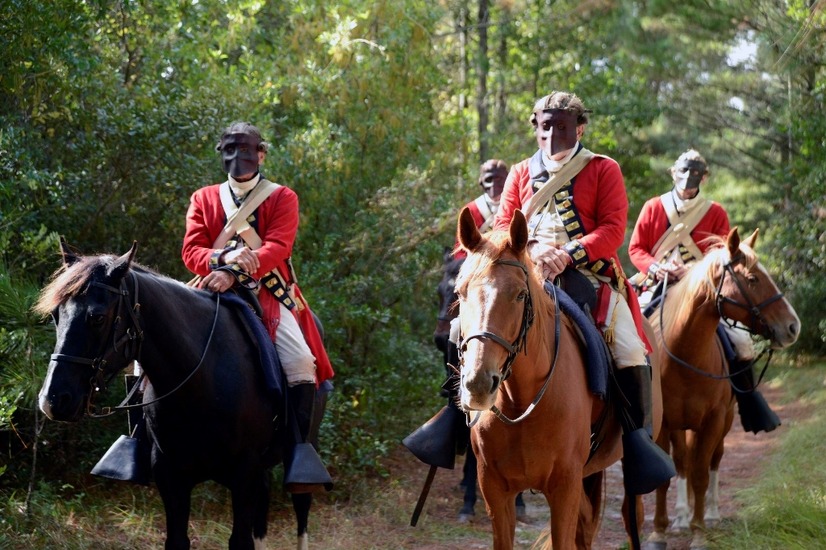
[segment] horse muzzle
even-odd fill
[[[84,415],[88,396],[82,392],[65,389],[57,389],[58,384],[54,384],[54,375],[56,364],[53,360],[49,367],[49,373],[38,395],[38,404],[42,412],[51,420],[67,422],[78,422]]]

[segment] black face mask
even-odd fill
[[[675,165],[676,175],[680,179],[686,178],[685,189],[698,189],[706,172],[706,165],[702,161],[696,160],[679,160]]]
[[[224,171],[228,173],[235,178],[243,175],[257,172],[259,164],[258,151],[258,147],[260,143],[259,139],[248,134],[238,133],[240,134],[231,134],[224,137],[220,144],[219,149],[221,153]]]
[[[577,114],[567,110],[561,109],[548,109],[536,114],[537,126],[537,132],[541,133],[546,131],[545,126],[551,129],[550,146],[550,151],[543,149],[550,156],[572,149],[575,145],[577,141]]]

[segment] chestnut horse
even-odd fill
[[[734,401],[726,359],[715,332],[721,319],[730,324],[738,321],[752,332],[770,340],[772,349],[784,348],[796,342],[800,329],[800,319],[759,261],[754,249],[758,230],[742,243],[735,227],[725,239],[713,246],[704,258],[693,266],[682,280],[669,289],[661,308],[650,318],[656,334],[655,355],[661,367],[664,399],[663,427],[656,442],[667,451],[670,445],[678,476],[678,515],[688,516],[688,498],[680,494],[686,486],[693,501],[693,514],[691,518],[692,548],[705,547],[706,492],[712,479],[711,498],[716,498],[718,468],[724,452],[724,438],[731,428],[734,412]],[[657,492],[654,532],[649,539],[650,544],[664,546],[666,529],[669,522],[666,506],[668,484],[664,484]],[[711,501],[712,513],[717,502]]]
[[[550,507],[550,531],[554,549],[590,548],[599,524],[604,470],[622,457],[621,430],[613,414],[613,406],[592,392],[588,385],[583,352],[578,335],[570,320],[556,311],[554,301],[546,294],[527,254],[528,231],[524,216],[517,210],[508,231],[499,231],[483,237],[479,232],[467,208],[459,215],[458,240],[468,254],[457,281],[462,344],[460,399],[462,408],[474,418],[470,439],[478,460],[479,485],[492,523],[495,550],[513,549],[515,522],[514,496],[529,488],[543,493]],[[605,412],[607,434],[590,458],[592,427]],[[655,430],[659,424],[659,378],[655,373]],[[641,498],[635,498],[638,527],[641,519]]]

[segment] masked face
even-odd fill
[[[577,141],[577,115],[567,110],[555,109],[536,112],[535,134],[539,148],[550,158],[560,153],[566,152],[573,148]]]
[[[704,179],[706,174],[706,165],[702,161],[681,159],[674,165],[673,177],[675,185],[680,192],[697,190]]]
[[[253,174],[258,171],[259,161],[258,146],[261,141],[249,134],[230,134],[223,139],[220,145],[220,149],[224,171],[228,173],[234,178],[249,174]]]
[[[502,193],[505,182],[507,178],[507,173],[501,169],[496,169],[492,170],[485,170],[480,176],[480,183],[488,196],[495,200],[499,198]]]

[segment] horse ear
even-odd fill
[[[453,249],[450,247],[445,246],[444,248],[443,255],[443,263],[447,263],[451,261],[453,257]]]
[[[738,227],[736,226],[731,229],[727,237],[727,247],[732,257],[738,253],[740,244],[740,237],[738,231]]]
[[[753,250],[756,244],[757,239],[759,231],[759,229],[755,229],[755,230],[744,242],[747,246]]]
[[[519,255],[524,251],[527,245],[528,239],[528,234],[527,223],[523,213],[519,210],[515,210],[510,226],[510,247]]]
[[[457,227],[457,238],[462,247],[471,252],[477,249],[481,242],[482,238],[472,214],[468,207],[464,207],[459,216]]]
[[[63,262],[66,267],[70,266],[79,260],[80,256],[69,246],[64,236],[60,235],[60,241],[59,241],[61,252]]]
[[[133,244],[129,251],[124,254],[117,259],[111,271],[111,276],[121,279],[126,274],[130,267],[137,250],[137,241],[133,241]]]

